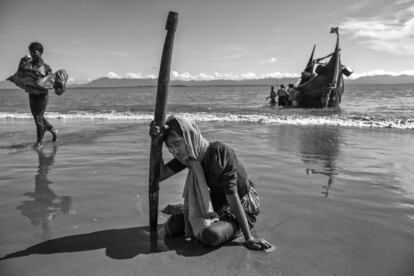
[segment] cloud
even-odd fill
[[[107,72],[109,73],[105,76],[108,78],[113,79],[153,79],[157,77],[152,74],[143,75],[140,73],[136,73],[130,72],[123,75],[118,74],[114,72]]]
[[[143,77],[141,73],[127,73],[126,75],[125,73],[125,78],[130,79],[142,79]]]
[[[74,77],[69,77],[68,81],[67,82],[68,85],[77,84],[82,84],[90,82],[94,79],[91,78],[79,79],[72,78]]]
[[[243,79],[257,79],[257,77],[255,73],[249,72],[248,73],[244,73],[240,75],[240,78]]]
[[[297,73],[289,73],[273,72],[274,73],[270,73],[261,75],[261,78],[297,78],[301,75]]]
[[[194,80],[194,77],[192,76],[187,72],[181,73],[181,74],[175,71],[172,71],[171,75],[171,79],[174,80],[180,80],[187,81]]]
[[[114,72],[109,72],[107,75],[108,78],[113,79],[121,79],[122,77],[116,73]]]
[[[289,77],[294,78],[299,77],[299,74],[293,73],[284,73],[276,72],[258,75],[252,72],[250,72],[239,74],[224,74],[215,72],[214,74],[209,74],[201,73],[196,75],[192,75],[187,72],[181,73],[174,71],[171,74],[171,80],[192,81],[199,81],[222,80],[248,80],[255,79],[276,78],[280,78]]]
[[[201,73],[193,75],[188,72],[184,72],[180,73],[176,71],[171,71],[171,80],[188,81],[201,81],[224,80],[251,80],[258,79],[256,80],[271,78],[299,78],[301,74],[295,73],[290,73],[274,72],[262,74],[257,74],[252,72],[248,72],[239,74],[228,73],[220,73],[216,72],[212,74]],[[380,75],[389,75],[393,76],[404,75],[414,75],[414,70],[410,70],[397,72],[393,71],[388,71],[380,69],[376,69],[368,72],[358,73],[353,73],[350,77],[350,79],[355,79],[360,77]],[[124,75],[120,75],[114,72],[109,72],[107,75],[108,78],[117,79],[154,79],[158,77],[152,74],[144,75],[140,73],[128,73]]]
[[[273,57],[270,58],[266,60],[262,60],[261,59],[260,64],[268,64],[277,62],[277,59]]]
[[[67,81],[67,84],[71,84],[75,83],[75,79],[71,77],[69,77]]]
[[[397,55],[405,55],[414,56],[414,4],[409,4],[411,6],[401,5],[405,3],[398,3],[398,9],[389,15],[362,19],[354,18],[348,18],[340,27],[344,32],[349,34],[362,45],[381,52],[391,53]]]
[[[252,72],[250,72],[239,74],[225,74],[216,72],[212,74],[200,73],[192,76],[189,72],[180,73],[172,70],[171,75],[171,80],[192,81],[200,81],[223,80],[246,80],[276,78],[298,78],[301,76],[296,73],[290,73],[274,72],[263,74],[258,75]],[[348,79],[355,79],[366,76],[385,75],[397,76],[402,75],[409,75],[414,76],[414,70],[409,70],[397,72],[393,71],[389,71],[380,69],[376,69],[368,72],[358,73],[353,73]],[[152,74],[144,75],[140,73],[127,73],[124,75],[120,75],[114,72],[109,72],[107,75],[108,78],[115,79],[155,79],[158,77]],[[67,84],[86,83],[92,81],[91,77],[85,80],[70,78]]]
[[[171,78],[172,80],[191,81],[209,80],[222,79],[231,79],[231,75],[230,75],[215,73],[211,75],[203,73],[201,73],[197,75],[191,75],[191,74],[187,72],[181,73],[174,71],[173,70],[171,74]]]

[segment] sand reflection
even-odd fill
[[[48,179],[48,174],[52,165],[54,164],[58,147],[54,145],[52,151],[48,152],[43,149],[37,151],[39,163],[37,173],[35,176],[35,185],[34,192],[28,192],[23,194],[29,198],[29,199],[23,201],[22,204],[16,208],[20,210],[21,214],[29,219],[32,225],[39,226],[42,231],[42,237],[44,240],[50,238],[52,233],[51,224],[52,221],[62,214],[66,214],[70,211],[72,203],[71,197],[67,196],[58,196],[49,186],[54,183]]]
[[[331,188],[334,182],[334,176],[337,175],[336,168],[336,160],[340,152],[340,145],[342,142],[341,132],[339,127],[325,126],[313,126],[305,129],[301,136],[300,143],[300,149],[304,163],[310,166],[305,170],[308,175],[316,174],[328,176],[327,185],[323,185],[323,189],[322,194],[326,197],[328,197],[330,188]]]

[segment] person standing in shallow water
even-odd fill
[[[270,98],[270,102],[269,103],[273,105],[277,104],[276,103],[276,92],[274,90],[274,86],[271,86],[271,89],[269,97],[265,98],[268,99]]]
[[[295,95],[295,91],[294,86],[293,84],[289,84],[288,86],[287,93],[288,93],[287,104],[288,106],[292,106],[293,104],[293,100]]]
[[[44,113],[45,113],[49,98],[48,93],[48,89],[38,86],[40,87],[27,87],[25,90],[29,95],[30,108],[35,122],[37,134],[37,140],[34,146],[35,149],[41,149],[44,135],[46,130],[52,134],[54,143],[57,139],[57,131],[45,118]],[[28,47],[32,61],[30,63],[31,69],[36,76],[37,79],[40,79],[48,75],[52,74],[52,70],[50,66],[45,63],[42,57],[43,51],[43,47],[41,43],[37,42],[32,42]]]
[[[277,92],[278,100],[278,105],[281,106],[285,106],[287,103],[288,97],[288,93],[283,84],[281,84],[280,87]]]
[[[165,224],[165,231],[168,236],[184,236],[188,238],[194,238],[209,246],[217,246],[238,237],[243,234],[245,238],[245,247],[254,250],[268,250],[274,247],[270,243],[262,239],[256,239],[250,231],[254,227],[259,210],[260,201],[253,184],[248,178],[245,169],[233,150],[221,142],[208,142],[202,135],[197,125],[192,121],[174,116],[170,116],[167,120],[166,125],[161,129],[152,122],[150,126],[150,136],[163,141],[174,158],[165,165],[163,161],[161,162],[160,175],[161,181],[187,168],[189,170],[183,193],[184,203],[183,208],[171,216]]]

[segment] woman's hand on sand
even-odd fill
[[[264,239],[260,239],[252,238],[248,240],[244,243],[244,245],[245,247],[251,250],[256,250],[271,251],[275,248],[273,245]]]

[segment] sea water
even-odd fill
[[[348,85],[339,108],[325,109],[293,109],[270,106],[265,99],[269,93],[269,87],[259,86],[196,87],[171,87],[168,102],[168,112],[179,114],[201,121],[224,121],[302,125],[331,125],[365,127],[387,127],[403,129],[414,129],[414,108],[413,85]],[[149,120],[153,115],[156,91],[156,87],[138,87],[134,88],[84,88],[70,89],[61,97],[52,94],[47,111],[47,117],[51,119],[64,120],[92,120],[96,119],[115,120]],[[31,115],[28,109],[27,95],[20,90],[1,90],[0,95],[0,120],[25,119],[30,119]]]
[[[412,168],[414,161],[414,85],[348,85],[340,108],[324,109],[296,109],[271,106],[266,101],[270,88],[262,86],[224,87],[170,87],[167,112],[196,120],[206,138],[211,141],[219,140],[231,146],[242,161],[261,198],[261,211],[255,232],[275,244],[278,248],[271,256],[251,255],[244,251],[224,248],[214,253],[203,255],[196,261],[179,260],[187,265],[198,267],[205,262],[215,263],[212,274],[238,271],[272,275],[276,274],[287,275],[410,275],[414,270],[414,174]],[[0,227],[1,255],[9,254],[46,240],[108,229],[148,225],[148,165],[149,147],[148,124],[152,120],[157,87],[138,87],[134,88],[120,88],[68,89],[62,97],[51,93],[46,117],[59,131],[59,142],[55,144],[47,142],[43,151],[38,152],[27,149],[35,142],[35,127],[29,110],[27,94],[19,90],[0,90],[0,218],[2,222]],[[180,200],[186,173],[181,173],[162,184],[160,192],[160,206]],[[229,250],[233,250],[231,263],[245,263],[244,269],[228,263]],[[165,160],[171,158],[164,149]],[[160,214],[159,223],[167,219]],[[49,141],[51,137],[46,133],[45,141]]]

